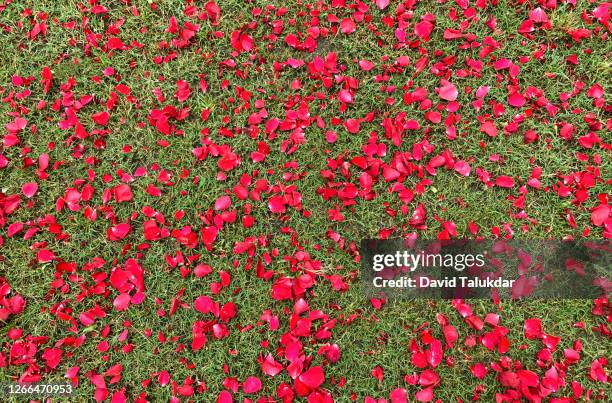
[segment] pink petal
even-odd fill
[[[485,133],[489,136],[492,137],[496,137],[497,135],[497,129],[494,122],[488,120],[484,122],[480,125],[480,130]]]
[[[115,201],[118,203],[131,201],[133,198],[133,194],[132,194],[130,186],[126,184],[120,184],[113,189],[114,197]]]
[[[439,97],[447,101],[451,101],[451,102],[456,100],[458,96],[458,90],[453,84],[449,83],[439,88],[439,92],[438,93]]]
[[[515,107],[521,107],[525,105],[526,101],[525,97],[521,94],[517,92],[512,92],[508,97],[508,104]]]
[[[421,21],[415,25],[415,35],[424,40],[427,41],[430,39],[430,35],[434,27],[432,23],[428,21]]]
[[[46,249],[40,249],[37,253],[37,258],[38,262],[43,263],[47,263],[52,261],[56,258],[54,252]]]
[[[529,19],[534,22],[539,23],[543,23],[548,22],[548,18],[545,12],[542,8],[538,7],[529,12]]]
[[[102,111],[95,114],[91,117],[93,121],[97,124],[104,126],[108,123],[109,118],[109,114],[105,111]]]
[[[216,403],[233,403],[233,398],[231,394],[227,391],[223,390],[225,391],[220,392],[219,396],[217,398]]]
[[[363,71],[369,71],[373,69],[374,68],[374,64],[372,62],[365,60],[360,60],[358,64]]]
[[[413,119],[411,119],[405,122],[404,128],[407,130],[418,130],[420,127],[420,125],[418,121]]]
[[[443,354],[442,345],[439,340],[435,340],[431,343],[430,348],[427,352],[427,358],[429,365],[435,368],[442,362]]]
[[[299,376],[299,380],[306,385],[313,389],[319,387],[325,380],[324,372],[321,366],[315,366],[310,368]]]
[[[122,239],[125,238],[131,229],[131,225],[126,223],[122,223],[117,225],[110,228],[109,229],[107,234],[109,239],[113,241],[117,241]]]
[[[455,162],[454,169],[456,172],[464,176],[469,176],[471,171],[471,167],[470,166],[467,162],[463,160],[458,160],[460,161]]]
[[[251,393],[255,393],[261,390],[262,386],[262,383],[259,378],[255,377],[256,376],[251,376],[246,379],[243,384],[243,389],[244,393],[250,394]]]
[[[356,26],[354,22],[349,18],[344,18],[340,23],[340,28],[342,33],[346,34],[350,34],[356,31]]]
[[[338,94],[338,99],[342,102],[347,103],[351,103],[353,102],[353,98],[352,94],[349,91],[345,90],[340,90]]]
[[[434,396],[433,391],[433,387],[428,387],[417,392],[415,396],[416,400],[419,402],[429,402],[433,400]]]
[[[520,33],[529,33],[534,31],[534,25],[533,21],[528,19],[529,20],[525,20],[519,27],[517,31]]]
[[[608,377],[605,370],[602,365],[599,359],[596,359],[598,360],[593,361],[590,368],[590,375],[591,379],[604,383],[608,382]]]
[[[350,118],[345,122],[345,126],[349,133],[354,134],[358,133],[360,129],[360,121],[357,119]]]
[[[270,376],[275,376],[280,373],[283,369],[283,366],[274,360],[273,356],[269,353],[261,364],[261,370],[266,374]]]
[[[7,229],[7,236],[10,238],[14,236],[14,235],[18,233],[22,230],[24,226],[23,223],[19,222],[15,222],[15,223],[10,224]]]
[[[396,170],[390,167],[386,166],[383,169],[383,179],[388,182],[394,181],[396,179],[400,177],[400,173]]]
[[[525,320],[524,325],[524,332],[525,336],[529,339],[533,339],[541,337],[542,333],[541,320],[537,318],[534,318]]]
[[[169,384],[170,382],[170,376],[168,372],[166,371],[161,371],[158,376],[157,379],[161,387],[162,386],[163,387]]]
[[[446,344],[449,348],[453,347],[454,343],[458,340],[458,335],[457,331],[455,327],[451,325],[446,325],[444,326],[443,327],[443,333],[445,340]]]
[[[274,213],[284,213],[286,210],[286,206],[284,198],[281,196],[274,196],[269,199],[268,204],[268,208]]]
[[[490,86],[481,86],[476,90],[475,97],[479,99],[482,98],[483,98],[487,95],[490,89]]]
[[[498,187],[507,188],[512,188],[514,185],[514,181],[512,177],[503,175],[496,178],[496,182],[495,182]]]
[[[390,1],[391,0],[375,0],[375,2],[377,6],[380,10],[383,10],[389,5]]]
[[[25,183],[22,187],[22,192],[26,198],[32,198],[36,193],[38,189],[38,184],[35,182],[28,182],[30,183]]]
[[[199,312],[203,314],[206,314],[213,311],[215,306],[214,302],[210,297],[206,296],[199,296],[194,302],[194,308]]]
[[[0,169],[2,169],[8,166],[9,161],[8,160],[3,154],[0,154]]]
[[[391,401],[391,403],[406,403],[408,402],[406,389],[402,388],[397,388],[390,392],[390,393],[389,397]]]
[[[229,196],[225,195],[218,198],[215,202],[214,209],[220,211],[225,210],[229,208],[231,204],[231,199]]]
[[[609,205],[605,204],[602,204],[592,210],[591,215],[591,221],[594,225],[598,226],[602,226],[607,219],[610,215],[611,209]]]
[[[114,306],[116,310],[121,311],[126,310],[129,306],[131,298],[129,294],[126,293],[122,293],[115,298],[113,302],[113,306]]]
[[[487,375],[488,371],[487,367],[482,363],[475,363],[470,369],[473,375],[479,379],[483,379]]]
[[[588,89],[587,94],[588,97],[597,99],[602,98],[603,94],[603,88],[600,84],[596,83]]]

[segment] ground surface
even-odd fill
[[[72,381],[79,385],[70,401],[102,400],[261,401],[396,401],[480,401],[609,400],[610,308],[606,300],[503,302],[418,301],[398,302],[370,301],[361,293],[356,248],[362,238],[419,236],[423,237],[610,238],[612,231],[610,200],[611,78],[610,3],[581,1],[513,2],[338,0],[329,2],[195,1],[5,1],[0,7],[0,81],[2,128],[0,151],[0,381]],[[429,359],[420,364],[421,350]]]

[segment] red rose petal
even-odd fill
[[[30,183],[25,183],[22,187],[22,192],[26,198],[32,198],[36,193],[38,189],[38,184],[35,182],[28,182]]]
[[[594,225],[598,226],[602,226],[609,217],[612,212],[612,210],[609,205],[605,204],[601,204],[595,208],[591,212],[591,221]]]
[[[457,99],[458,95],[458,91],[455,85],[451,84],[452,83],[447,83],[447,84],[439,88],[439,92],[438,93],[439,97],[447,101],[454,101]]]
[[[391,0],[375,0],[375,2],[377,6],[380,10],[383,10],[389,5],[390,1]]]
[[[259,378],[252,376],[246,379],[243,384],[243,389],[244,393],[250,394],[259,392],[262,388],[262,383]]]
[[[321,366],[315,366],[310,368],[299,376],[299,380],[311,388],[316,388],[320,386],[325,380],[324,372]]]
[[[512,188],[514,185],[514,181],[512,177],[502,175],[502,176],[497,177],[495,182],[498,187],[507,188]]]
[[[515,107],[521,107],[525,105],[526,101],[525,97],[521,94],[517,92],[512,92],[508,97],[508,104]]]
[[[349,18],[344,18],[340,23],[340,29],[342,33],[346,34],[350,34],[356,31],[356,26],[354,22]]]
[[[129,306],[131,298],[129,294],[126,293],[122,293],[115,298],[113,302],[113,306],[114,306],[116,310],[121,311],[126,310]]]
[[[419,402],[428,402],[432,401],[434,397],[433,388],[434,387],[428,387],[417,392],[415,396],[415,399]]]

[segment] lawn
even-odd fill
[[[389,300],[366,297],[360,283],[359,243],[363,238],[612,239],[611,163],[612,117],[612,3],[599,1],[407,0],[260,1],[0,0],[0,384],[29,382],[73,384],[74,393],[51,401],[338,402],[536,402],[611,401],[612,308],[607,299],[527,300]],[[23,396],[3,394],[2,401],[25,401]]]

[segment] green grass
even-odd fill
[[[260,372],[256,356],[279,349],[279,335],[289,330],[287,310],[292,310],[293,301],[272,301],[269,283],[256,278],[254,270],[244,272],[245,256],[232,254],[234,243],[251,236],[267,236],[270,245],[258,250],[258,256],[277,248],[280,253],[269,268],[290,276],[290,265],[281,258],[303,249],[322,262],[326,274],[339,274],[351,285],[348,292],[339,294],[322,278],[308,297],[310,306],[340,320],[330,341],[341,346],[342,360],[325,368],[328,381],[323,385],[342,403],[354,393],[361,402],[365,396],[386,397],[394,387],[406,387],[411,397],[419,389],[405,384],[403,376],[414,372],[407,344],[419,325],[428,321],[435,336],[442,337],[434,314],[443,312],[458,329],[461,338],[449,353],[455,360],[454,368],[442,364],[438,371],[442,380],[434,395],[443,401],[468,400],[479,383],[487,385],[480,401],[493,401],[500,387],[491,373],[481,383],[467,372],[472,363],[498,361],[500,356],[479,346],[469,350],[461,342],[470,331],[447,301],[395,301],[376,312],[360,291],[356,262],[325,235],[328,228],[340,234],[348,243],[378,236],[379,229],[395,227],[394,236],[406,236],[408,217],[387,215],[383,203],[396,210],[403,204],[381,179],[372,189],[380,196],[369,202],[361,200],[344,212],[345,222],[329,223],[327,213],[339,200],[326,201],[315,191],[326,184],[320,173],[329,158],[360,156],[372,130],[388,145],[387,163],[397,151],[405,152],[424,137],[423,129],[408,134],[399,148],[392,147],[380,125],[382,116],[395,117],[401,110],[431,130],[426,136],[438,154],[448,147],[458,159],[469,160],[473,173],[467,178],[440,168],[432,184],[409,205],[411,212],[419,201],[428,207],[427,229],[418,233],[422,237],[435,237],[442,229],[435,217],[456,222],[460,237],[471,237],[466,224],[477,221],[483,236],[491,237],[491,228],[509,223],[518,238],[581,237],[598,194],[609,193],[610,149],[586,149],[558,138],[554,122],[567,122],[576,126],[575,137],[589,132],[583,117],[587,110],[604,123],[612,117],[584,94],[595,81],[603,85],[608,98],[611,42],[592,37],[573,44],[564,31],[585,26],[579,14],[595,5],[582,3],[573,11],[564,5],[550,15],[555,29],[536,33],[536,40],[526,40],[515,31],[526,16],[504,5],[479,12],[481,22],[494,15],[500,31],[492,33],[483,23],[475,23],[467,30],[480,39],[491,34],[502,46],[493,55],[514,60],[531,55],[543,42],[550,47],[541,62],[532,58],[520,66],[519,85],[539,87],[553,104],[580,79],[586,90],[570,100],[571,108],[551,117],[539,109],[510,137],[500,130],[516,112],[506,104],[506,114],[495,121],[501,135],[493,139],[480,132],[476,116],[493,113],[488,101],[478,113],[468,105],[473,99],[460,91],[466,87],[492,86],[485,100],[506,103],[505,79],[499,83],[487,65],[481,77],[454,78],[462,106],[457,140],[447,140],[443,124],[428,125],[418,107],[403,105],[401,88],[414,80],[413,89],[421,85],[432,93],[440,81],[428,68],[443,57],[458,54],[454,69],[465,68],[464,58],[478,58],[479,49],[458,50],[459,41],[444,41],[442,29],[459,27],[447,17],[452,4],[417,4],[414,19],[429,11],[439,18],[430,42],[423,45],[432,60],[415,79],[412,64],[402,74],[391,74],[385,85],[396,86],[394,105],[388,106],[373,73],[361,71],[353,59],[367,59],[381,66],[380,57],[408,55],[414,63],[420,56],[416,49],[393,49],[394,33],[380,22],[382,13],[369,3],[383,48],[377,45],[376,37],[362,24],[353,35],[330,34],[312,55],[286,47],[282,36],[268,49],[269,26],[262,18],[251,34],[259,48],[259,58],[252,59],[247,52],[232,56],[229,35],[253,19],[250,9],[268,2],[223,1],[219,26],[204,21],[190,48],[177,50],[176,61],[155,65],[159,42],[173,39],[165,30],[171,15],[184,22],[182,1],[163,1],[155,12],[146,1],[137,1],[140,17],[133,17],[128,5],[109,6],[108,17],[89,15],[88,29],[102,35],[115,20],[126,18],[119,35],[127,44],[136,39],[145,47],[107,54],[101,49],[84,50],[86,41],[77,1],[16,1],[0,14],[0,27],[12,27],[0,35],[3,56],[0,77],[3,98],[16,89],[10,83],[12,75],[39,78],[43,65],[54,71],[53,90],[45,96],[40,90],[17,104],[29,108],[28,125],[36,124],[37,133],[20,132],[21,145],[3,150],[12,165],[0,171],[0,190],[6,194],[20,193],[21,183],[36,180],[35,168],[24,168],[19,160],[47,152],[58,166],[41,185],[30,210],[23,206],[10,217],[11,222],[32,220],[53,214],[69,238],[61,241],[44,228],[31,241],[11,237],[0,250],[0,273],[28,302],[27,310],[0,327],[1,350],[6,352],[7,330],[18,326],[28,334],[49,336],[51,343],[69,336],[85,336],[85,343],[80,348],[62,347],[65,356],[57,370],[43,376],[45,380],[62,380],[67,368],[79,365],[81,385],[70,401],[90,401],[94,388],[84,375],[92,369],[101,373],[120,361],[124,368],[120,383],[108,386],[111,392],[123,387],[132,399],[144,390],[140,382],[165,369],[179,384],[187,377],[206,383],[208,402],[222,390],[224,377],[261,376],[265,395],[275,395],[280,381],[291,382],[286,372],[271,380]],[[213,253],[200,246],[190,251],[171,238],[152,242],[148,250],[137,252],[142,237],[143,206],[150,206],[166,218],[168,228],[201,227],[200,216],[244,174],[257,171],[272,184],[283,183],[283,172],[304,174],[296,183],[310,218],[290,207],[282,219],[268,212],[266,199],[252,203],[256,224],[248,229],[236,222],[219,234]],[[604,320],[590,315],[591,300],[503,302],[499,308],[489,301],[474,301],[475,314],[501,311],[501,325],[509,327],[512,346],[509,355],[534,370],[541,342],[524,340],[522,329],[525,318],[542,317],[545,331],[562,337],[555,359],[578,338],[585,344],[580,362],[569,370],[568,379],[578,379],[584,387],[610,394],[609,386],[588,380],[588,367],[595,358],[610,355],[608,340],[590,329]],[[122,313],[111,309],[116,291],[109,286],[110,296],[77,296],[94,283],[89,272],[78,271],[79,281],[63,276],[70,288],[66,293],[49,288],[55,274],[53,264],[37,264],[31,242],[44,242],[61,258],[83,266],[97,256],[105,260],[104,271],[137,256],[145,269],[146,301]],[[234,115],[233,109],[240,106],[236,85],[265,100],[269,117],[283,118],[290,99],[320,92],[329,98],[309,100],[310,117],[320,116],[328,125],[320,131],[314,123],[305,129],[306,141],[291,156],[279,152],[288,131],[268,142],[261,126],[258,140],[242,133],[230,139],[218,135],[219,127],[245,128],[252,109]],[[117,171],[133,172],[138,166],[148,166],[149,174],[132,182],[133,202],[110,205],[117,222],[125,222],[135,211],[134,230],[123,242],[109,242],[105,235],[110,224],[100,209],[93,223],[80,212],[55,212],[55,202],[77,178],[87,179],[87,169],[95,170],[93,206],[100,206],[102,191],[120,183]],[[518,211],[508,199],[519,191],[484,187],[473,171],[479,166],[496,175],[511,175],[522,185],[536,164],[542,168],[542,187],[556,186],[560,175],[587,171],[595,164],[576,160],[576,152],[601,156],[600,177],[583,205],[575,205],[551,191],[529,191],[525,209],[531,221],[510,217]],[[104,147],[96,147],[92,138],[65,144],[71,132],[58,129],[59,113],[34,107],[40,99],[51,105],[60,95],[58,86],[73,77],[75,97],[96,93],[95,99],[79,115],[88,132],[95,128],[88,115],[98,111],[119,82],[129,86],[139,104],[130,103],[120,94],[117,108],[112,112]],[[238,304],[238,316],[230,322],[231,337],[210,341],[199,353],[190,350],[192,322],[203,318],[191,308],[195,297],[210,293],[210,283],[218,280],[218,269],[232,273],[232,284],[214,299]],[[339,64],[347,67],[343,74],[360,80],[354,103],[344,115],[338,110],[337,85],[328,90],[319,81],[309,79],[305,67],[275,73],[271,61],[302,57],[305,61],[337,51]],[[168,104],[179,105],[172,95],[180,78],[191,84],[190,117],[174,124],[185,134],[164,136],[147,122],[148,111],[161,107],[152,91],[160,87]],[[198,163],[191,153],[206,126],[216,144],[229,144],[242,160],[238,168],[228,172],[226,181],[217,181],[217,158]],[[95,303],[108,310],[106,317],[75,334],[48,309],[62,304],[77,316]],[[179,268],[170,269],[164,258],[180,250],[185,256],[196,254],[216,270],[208,278],[182,277]],[[47,12],[49,28],[46,38],[32,41],[25,38],[31,24],[22,11]],[[329,123],[335,117],[362,117],[374,110],[377,117],[354,135]],[[281,329],[274,332],[257,322],[266,308],[281,316]],[[287,32],[302,31],[310,17],[298,16],[294,28],[288,21],[301,8],[292,3],[284,20]],[[173,316],[158,317],[157,309],[168,310],[173,297],[183,289],[187,309],[179,308]],[[253,163],[248,156],[264,138],[272,150],[263,163]],[[171,387],[160,388],[155,381],[145,391],[155,401],[169,400]],[[304,340],[304,349],[318,364],[324,360],[315,353],[325,341]],[[128,322],[132,352],[123,354],[118,338]],[[172,187],[157,182],[152,163],[171,173]],[[0,382],[7,382],[23,372],[25,367],[0,368]],[[104,327],[110,326],[109,350],[105,355],[96,350]],[[0,127],[12,121],[10,103],[0,103]],[[217,66],[230,57],[248,77],[239,79],[233,70]],[[538,143],[523,145],[522,133],[532,127],[540,136]],[[164,197],[154,198],[144,191],[150,183],[160,187]],[[386,375],[381,385],[369,372],[379,364]],[[199,93],[198,74],[205,73],[210,92]],[[563,217],[567,208],[574,214],[578,228],[572,229]],[[324,141],[327,128],[339,133],[335,145]],[[581,63],[570,69],[564,59],[576,52]],[[298,241],[279,231],[284,225],[295,229]],[[105,67],[113,67],[121,78],[102,77]],[[207,123],[198,119],[202,108],[213,110]],[[330,9],[341,19],[351,14],[346,9]],[[297,78],[303,87],[293,92],[288,85]],[[75,144],[83,144],[82,158],[74,157]],[[350,181],[358,184],[359,171],[353,166]],[[298,170],[283,168],[287,161],[297,161]],[[59,25],[74,21],[78,27],[72,31]],[[504,162],[489,162],[490,154],[499,154]],[[358,318],[349,325],[340,323],[354,313]],[[578,321],[586,321],[586,331],[572,326]],[[594,228],[590,237],[601,238],[601,228]],[[245,202],[231,199],[240,213]],[[212,53],[212,62],[204,62],[202,53]],[[221,89],[222,80],[230,80],[230,90]],[[93,166],[86,164],[86,156],[98,159]],[[405,185],[415,186],[418,178],[410,177]],[[186,214],[180,221],[173,218],[178,210]],[[253,325],[253,329],[240,333],[239,326]],[[226,36],[217,40],[212,32],[223,31]],[[104,174],[112,175],[110,183],[102,183]],[[131,250],[122,255],[124,244],[131,243]],[[159,147],[159,140],[169,141],[170,147]],[[558,74],[554,79],[545,78],[545,72]],[[124,145],[132,145],[132,152],[122,152]],[[561,394],[570,395],[569,381]],[[605,129],[597,134],[609,142]],[[157,342],[162,332],[167,342]],[[90,79],[100,75],[99,85]],[[526,341],[528,349],[517,348]]]

